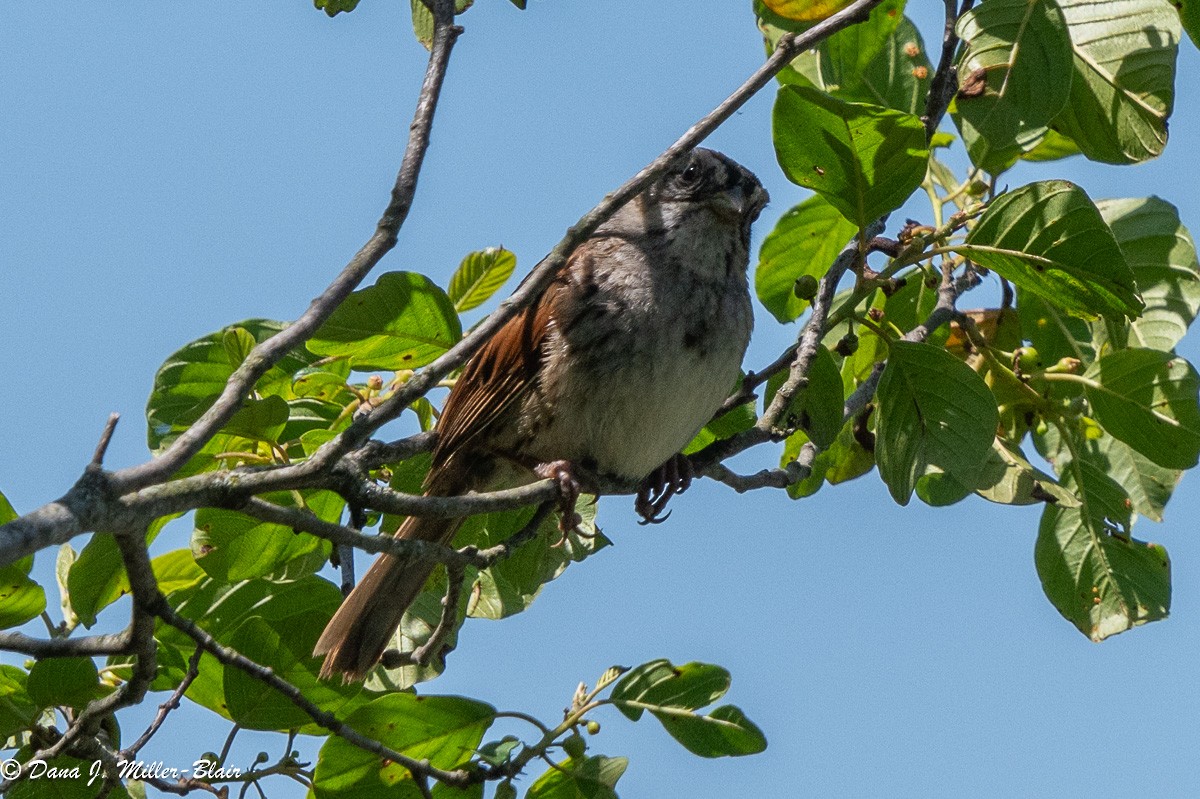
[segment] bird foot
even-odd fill
[[[640,524],[661,523],[669,517],[670,512],[663,513],[671,497],[677,494],[681,494],[690,487],[694,472],[689,458],[681,453],[674,456],[645,478],[640,487],[635,502],[635,510],[642,517]]]
[[[581,484],[576,475],[576,470],[573,464],[563,459],[537,465],[534,470],[539,477],[554,480],[558,485],[560,514],[559,529],[564,534],[577,530],[583,518],[575,511],[581,490]]]

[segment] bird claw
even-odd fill
[[[537,465],[534,470],[539,477],[554,480],[557,484],[559,495],[559,508],[560,512],[559,529],[564,535],[577,530],[583,519],[575,510],[581,491],[581,485],[575,474],[575,466],[564,459]]]
[[[689,458],[681,453],[674,456],[645,478],[640,487],[635,502],[635,510],[642,518],[639,523],[643,525],[661,523],[669,517],[670,511],[663,513],[671,497],[677,494],[681,494],[690,487],[694,472]]]

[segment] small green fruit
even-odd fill
[[[848,357],[852,355],[857,351],[859,343],[858,337],[853,333],[847,333],[836,345],[835,350],[838,354],[844,357]]]
[[[516,799],[517,795],[517,791],[513,785],[509,782],[506,781],[498,784],[494,795],[495,799]]]
[[[589,720],[586,725],[586,728],[589,735],[595,735],[599,733],[602,726],[597,722],[593,720]]]
[[[795,282],[793,289],[795,296],[800,299],[810,301],[816,296],[819,287],[817,279],[811,275],[801,275]]]
[[[586,742],[582,736],[577,732],[572,734],[564,740],[562,745],[565,752],[573,759],[579,759],[583,757],[586,751]]]
[[[1014,353],[1014,367],[1018,374],[1028,374],[1041,368],[1040,355],[1036,349],[1032,347],[1023,347],[1017,349]]]

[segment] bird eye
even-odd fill
[[[702,173],[701,167],[697,163],[692,163],[683,171],[680,177],[681,183],[690,184],[698,182]]]

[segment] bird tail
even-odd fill
[[[314,656],[326,656],[319,675],[323,680],[340,673],[345,681],[361,680],[379,660],[400,623],[405,611],[421,591],[436,564],[429,561],[384,554],[379,556],[362,579],[347,597],[329,622],[314,648]],[[448,519],[408,517],[396,533],[398,539],[431,541],[447,544],[463,521],[460,517]]]

